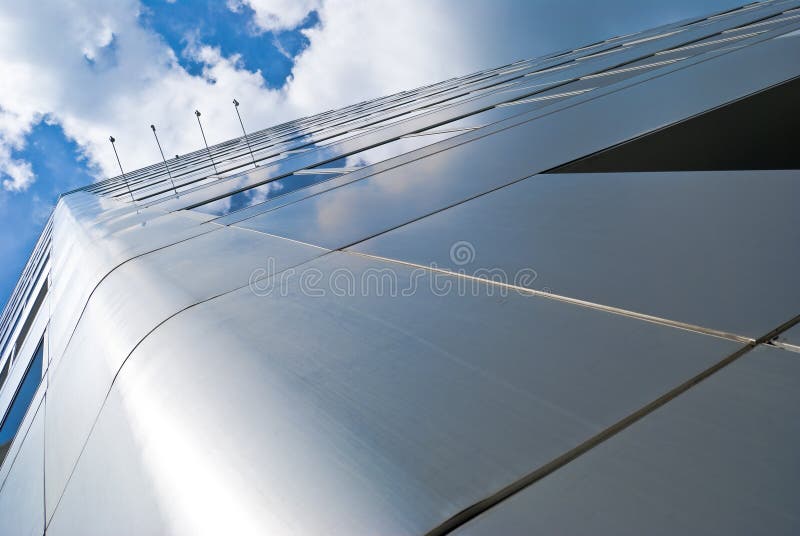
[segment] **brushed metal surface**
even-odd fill
[[[106,481],[95,484],[99,465],[110,465],[110,471],[140,463],[152,484],[143,495],[155,493],[170,534],[219,534],[220,527],[235,526],[235,534],[295,533],[383,534],[422,533],[484,495],[544,463],[740,347],[732,342],[515,293],[503,298],[484,287],[466,295],[434,291],[430,277],[344,253],[332,253],[298,267],[304,269],[266,295],[245,288],[190,308],[162,324],[137,347],[122,369],[112,390],[122,405],[99,416],[139,446],[114,454],[91,435],[72,479],[86,483],[76,491],[69,486],[54,519],[80,519],[88,534],[101,533],[105,525],[86,509],[103,494],[118,497],[121,491]],[[399,290],[417,281],[418,289],[410,296],[357,292],[352,295],[319,294],[302,274],[318,274],[322,281],[349,274],[361,281],[373,270],[392,269]],[[124,526],[139,511],[114,500],[115,520]]]
[[[211,230],[213,227],[202,226],[202,222],[211,219],[199,214],[176,213],[168,214],[151,209],[147,210],[129,206],[120,207],[120,203],[82,192],[77,192],[61,198],[54,212],[52,257],[53,261],[51,281],[51,318],[48,330],[51,349],[51,366],[54,371],[89,298],[97,285],[113,268],[134,257]]]
[[[358,242],[509,183],[674,122],[800,74],[800,64],[794,61],[800,42],[796,39],[773,39],[673,72],[668,76],[649,80],[537,119],[449,149],[240,222],[234,225],[336,249]],[[708,87],[708,91],[696,92],[698,86]]]
[[[572,449],[734,353],[742,343],[676,327],[687,321],[755,337],[799,312],[792,277],[795,272],[797,172],[603,176],[533,175],[800,75],[797,38],[760,35],[645,73],[624,69],[658,62],[648,55],[672,47],[715,39],[717,33],[800,5],[794,0],[756,5],[687,26],[680,23],[456,79],[265,130],[256,155],[283,151],[252,172],[238,173],[249,161],[241,138],[209,149],[227,160],[220,176],[208,176],[206,153],[186,154],[177,167],[187,188],[177,197],[166,191],[160,164],[131,173],[133,188],[152,197],[138,205],[112,199],[126,186],[114,179],[62,196],[53,217],[47,353],[51,364],[0,470],[0,533],[49,535],[420,534]],[[796,363],[760,348],[464,528],[514,533],[516,515],[535,532],[580,532],[591,527],[645,533],[648,515],[681,532],[696,526],[712,530],[797,532],[796,508],[787,483],[796,479]],[[525,113],[295,192],[221,221],[185,208],[292,171],[325,162],[524,96],[549,97],[571,95],[511,106]],[[441,268],[533,269],[534,287],[680,320],[670,325],[513,290],[406,265],[434,262]],[[473,249],[472,264],[453,264],[453,245],[466,240]],[[567,81],[620,66],[618,75]],[[595,456],[577,477],[568,472]],[[726,508],[715,508],[710,497],[722,498]],[[286,154],[305,142],[310,150]],[[526,493],[541,489],[534,505]]]
[[[47,510],[50,517],[114,379],[127,356],[147,334],[172,315],[199,302],[248,284],[251,278],[263,277],[265,271],[278,272],[322,254],[325,250],[241,229],[216,227],[215,230],[138,257],[116,268],[100,282],[89,300],[57,370],[51,372],[47,404]]]
[[[439,109],[432,108],[430,112],[365,133],[310,152],[300,154],[288,160],[281,160],[236,178],[236,182],[220,181],[182,195],[177,199],[170,198],[157,201],[155,206],[168,210],[181,208],[235,191],[234,187],[242,187],[242,181],[255,185],[279,174],[276,167],[283,167],[288,172],[314,165],[323,161],[379,144],[490,107],[507,100],[530,93],[530,89],[519,89],[504,93],[488,93]],[[660,39],[645,42],[612,55],[605,55],[570,64],[563,70],[535,73],[542,65],[529,69],[543,90],[550,86],[642,58],[664,49],[693,42],[738,24],[744,24],[779,13],[797,2],[772,3],[677,32]],[[497,84],[520,77],[525,71],[495,77],[492,82]],[[549,60],[554,65],[567,61],[569,57]],[[600,48],[614,46],[610,43]]]
[[[8,474],[4,475],[0,489],[0,534],[11,536],[40,536],[44,530],[43,492],[44,482],[43,456],[44,450],[43,405],[39,405],[40,397],[36,404],[30,411],[21,429],[24,435],[15,439],[16,448],[9,452],[9,456],[3,466],[8,466]]]
[[[457,535],[598,534],[633,535],[637,534],[670,535],[679,533],[732,535],[765,534],[797,534],[800,529],[800,500],[794,490],[800,474],[800,363],[797,354],[762,346],[736,361],[639,422],[455,531]]]
[[[153,492],[152,475],[142,461],[142,457],[147,455],[131,431],[126,413],[120,407],[118,396],[112,392],[104,407],[104,418],[100,419],[93,432],[93,440],[82,454],[92,461],[70,480],[70,485],[60,503],[58,513],[48,524],[46,535],[51,536],[143,536],[156,536],[180,533],[170,531],[165,519],[174,507],[173,502],[160,502]],[[193,485],[190,481],[185,481],[187,489]]]
[[[793,200],[800,198],[800,171],[715,171],[670,173],[540,174],[351,247],[355,251],[468,274],[503,272],[511,280],[523,269],[534,269],[537,277],[528,284],[534,289],[756,338],[800,313],[800,290],[793,282],[800,270],[800,252],[785,245],[800,243],[800,216]],[[468,263],[452,255],[452,245],[466,240],[473,253]]]

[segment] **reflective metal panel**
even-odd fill
[[[731,342],[539,298],[512,294],[503,297],[481,284],[461,294],[452,278],[434,280],[430,275],[334,252],[304,265],[273,286],[243,289],[190,308],[162,324],[137,347],[121,371],[111,393],[118,391],[125,415],[101,415],[101,421],[128,422],[150,483],[142,494],[155,493],[171,534],[219,534],[218,528],[235,522],[235,533],[374,534],[422,533],[466,506],[555,457],[738,348]],[[124,467],[130,454],[99,446],[93,433],[75,474],[99,474],[100,466]],[[96,494],[119,497],[123,492],[107,482],[97,491],[90,485],[75,493],[65,515],[93,524],[89,510]],[[115,499],[111,508],[121,526],[138,513]]]
[[[40,536],[44,530],[43,493],[44,478],[43,469],[43,406],[40,406],[23,438],[16,438],[20,443],[19,451],[5,462],[11,466],[7,476],[3,481],[0,490],[0,535]]]
[[[528,283],[531,288],[756,338],[800,313],[800,288],[793,282],[800,271],[800,254],[785,245],[800,243],[800,215],[794,203],[800,196],[800,171],[740,171],[732,172],[633,173],[538,175],[436,214],[354,246],[355,251],[472,274],[501,270],[511,282],[522,269],[534,269],[537,277]],[[469,259],[454,255],[452,247],[461,241],[469,242]]]
[[[316,183],[298,190],[294,190],[271,199],[263,203],[245,208],[241,210],[213,220],[213,222],[222,225],[229,225],[298,201],[316,194],[348,183],[363,177],[356,174],[366,175],[370,174],[359,171],[343,175],[333,176],[327,176],[325,181]],[[265,185],[257,188],[262,188],[268,185]]]
[[[538,174],[693,117],[799,75],[796,18],[767,24],[769,17],[800,4],[794,0],[755,4],[688,25],[680,23],[450,80],[290,122],[170,160],[170,177],[161,163],[63,195],[0,321],[0,363],[24,356],[45,326],[52,361],[0,469],[0,533],[48,534],[421,534],[582,444],[589,451],[549,477],[583,471],[532,509],[515,507],[522,520],[546,507],[529,532],[560,533],[600,527],[601,532],[650,532],[642,518],[663,519],[677,532],[692,530],[691,516],[710,514],[695,526],[703,529],[797,531],[787,482],[798,472],[788,454],[798,438],[793,366],[763,364],[765,349],[746,356],[759,364],[732,376],[730,366],[595,449],[608,428],[743,347],[739,346],[800,312],[793,277],[800,265],[792,246],[800,238],[792,207],[800,180],[796,171],[543,177]],[[29,323],[33,286],[51,276],[45,314]],[[713,504],[706,497],[722,498],[738,510],[732,522]],[[790,329],[773,344],[800,353]],[[598,473],[579,464],[606,455]],[[748,509],[764,526],[736,520]],[[627,505],[633,505],[632,524],[620,525]],[[497,280],[538,290],[517,293]],[[647,425],[644,440],[627,438]],[[502,533],[518,530],[502,517]],[[141,204],[127,202],[129,187]],[[213,216],[251,205],[214,221]]]
[[[239,222],[236,226],[262,231],[333,249],[354,243],[408,221],[435,211],[479,193],[525,177],[529,168],[526,161],[511,155],[525,152],[529,140],[518,131],[519,127],[503,131],[422,159],[416,160],[373,176],[353,182],[282,208]],[[485,158],[490,153],[494,158]]]
[[[47,401],[47,514],[52,513],[115,376],[130,353],[148,333],[174,314],[197,303],[260,279],[323,254],[325,250],[241,229],[218,227],[214,231],[138,257],[114,269],[98,286],[91,297],[57,370],[52,371]]]
[[[203,226],[202,222],[211,218],[201,214],[180,212],[168,214],[153,210],[147,211],[129,207],[114,209],[120,205],[93,195],[78,192],[61,198],[54,214],[54,226],[51,304],[52,310],[49,331],[52,366],[57,364],[86,303],[97,284],[115,267],[136,256],[212,230],[214,226]],[[113,216],[105,212],[110,208]]]
[[[786,39],[763,42],[672,73],[667,77],[656,78],[435,154],[241,222],[237,225],[335,249],[370,237],[513,181],[604,148],[753,92],[765,86],[800,74],[798,63],[788,60],[797,53],[796,44],[786,45]],[[708,84],[709,92],[697,92],[696,87]]]
[[[595,535],[754,534],[791,535],[800,532],[800,502],[796,490],[800,469],[800,363],[796,354],[761,346],[596,448],[491,509],[453,533],[458,535],[537,534]]]
[[[194,211],[206,213],[215,216],[222,216],[233,213],[238,214],[249,207],[260,206],[269,201],[315,184],[327,181],[339,175],[335,174],[302,174],[298,172],[274,181],[269,182],[253,188],[241,191],[237,193],[194,208]]]
[[[713,22],[669,35],[660,40],[649,41],[610,56],[600,56],[584,61],[570,63],[566,69],[553,72],[527,73],[538,78],[542,87],[535,90],[527,89],[522,86],[516,92],[498,93],[490,89],[476,92],[464,101],[454,101],[454,105],[431,108],[430,113],[416,115],[423,110],[418,109],[394,122],[373,126],[366,134],[349,137],[345,140],[304,153],[288,161],[282,160],[244,175],[252,186],[275,175],[275,166],[287,166],[286,172],[290,172],[392,140],[405,135],[438,125],[490,107],[505,101],[512,100],[585,75],[615,67],[620,64],[637,60],[664,49],[695,41],[728,28],[737,20],[744,24],[781,11],[777,4],[769,4],[752,11],[735,15],[730,20]],[[176,199],[160,200],[157,205],[167,210],[187,207],[235,191],[236,182],[219,181],[188,193]],[[518,72],[509,75],[494,78],[491,83],[497,86],[507,82],[522,81],[523,73]],[[349,125],[347,130],[368,125],[357,122]],[[301,145],[292,145],[289,149],[296,149]],[[566,61],[562,59],[552,62],[557,63]],[[316,141],[316,137],[307,141]]]
[[[16,435],[9,448],[6,454],[6,459],[0,467],[0,485],[5,481],[13,465],[13,461],[16,457],[23,443],[23,440],[35,417],[44,397],[47,385],[46,379],[43,379],[37,389],[20,425]]]
[[[120,408],[118,396],[113,392],[105,403],[103,415],[99,419],[92,435],[92,441],[87,445],[82,457],[88,463],[82,463],[70,480],[70,484],[60,501],[56,514],[50,521],[47,528],[47,536],[149,536],[191,534],[187,531],[173,530],[164,520],[172,506],[168,502],[160,503],[152,490],[152,475],[147,472],[141,458],[148,455],[140,443],[135,441],[124,410]],[[196,484],[190,480],[186,480],[183,484],[189,490]],[[197,505],[198,510],[211,505]]]
[[[457,139],[445,145],[429,146],[422,149],[393,158],[389,161],[380,162],[367,168],[339,176],[329,178],[325,181],[294,191],[281,195],[262,204],[256,205],[214,220],[215,223],[229,225],[295,202],[302,199],[387,170],[430,155],[442,150],[447,147],[459,144]],[[461,126],[470,125],[486,125],[491,123],[491,131],[500,130],[521,121],[524,110],[530,110],[529,106],[523,105],[513,110],[508,108],[496,108],[466,117],[448,125],[456,124]],[[473,137],[490,134],[489,130],[480,132],[475,131]],[[268,186],[275,183],[269,183],[259,188]],[[460,143],[467,141],[464,137]],[[489,123],[481,123],[485,119]],[[201,206],[194,210],[202,210]]]

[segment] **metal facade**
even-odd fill
[[[62,195],[0,320],[0,535],[405,534],[797,534],[800,530],[800,501],[793,492],[800,475],[800,250],[800,173],[787,153],[788,170],[774,164],[776,148],[798,146],[795,82],[800,74],[800,0],[764,2],[501,67],[286,123],[170,160],[106,180]],[[742,115],[743,106],[759,117],[786,116],[780,127],[755,129]],[[749,164],[732,168],[730,156],[740,152]],[[676,149],[676,136],[693,146]]]

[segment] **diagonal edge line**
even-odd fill
[[[425,536],[443,536],[468,522],[508,498],[552,473],[625,429],[723,368],[737,360],[755,347],[757,343],[751,342],[737,351],[632,413],[572,449],[484,499],[477,502],[451,517],[428,532]]]
[[[319,245],[275,234],[265,231],[248,227],[241,227],[235,224],[231,224],[224,227],[234,227],[236,230],[249,232],[267,236],[299,244],[303,246],[324,250],[327,254],[335,250]]]
[[[510,497],[554,472],[627,428],[696,385],[737,360],[755,348],[768,342],[781,333],[800,323],[800,315],[797,315],[756,340],[749,343],[730,355],[686,381],[577,446],[484,499],[473,504],[427,532],[425,536],[444,536]]]
[[[496,286],[515,291],[519,293],[531,295],[617,315],[715,337],[745,344],[757,343],[757,341],[749,337],[714,329],[620,308],[579,299],[485,278],[431,266],[427,266],[400,260],[369,254],[348,249],[343,252],[363,257],[425,270],[432,272]]]

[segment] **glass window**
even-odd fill
[[[42,286],[31,308],[16,340],[16,348],[18,351],[21,347],[31,327],[48,292],[48,285],[46,280]]]
[[[11,362],[11,357],[9,357],[4,364],[0,368],[0,389],[2,389],[3,384],[4,384],[8,374],[8,370]]]
[[[670,124],[624,143],[594,153],[551,170],[550,173],[603,173],[748,170],[800,170],[800,154],[797,150],[797,133],[800,128],[800,78],[789,81],[705,112],[688,119]]]
[[[18,430],[27,410],[42,379],[43,355],[43,341],[41,341],[37,349],[9,408],[0,426],[0,464],[2,463],[9,448]]]

